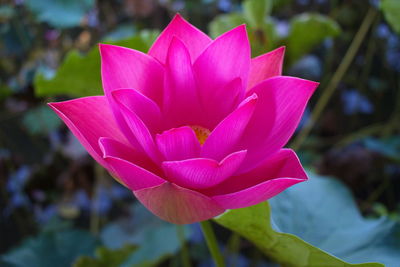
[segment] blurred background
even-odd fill
[[[101,167],[94,162],[53,112],[46,106],[46,102],[59,101],[84,96],[102,94],[100,75],[100,62],[97,44],[101,42],[125,46],[146,52],[159,33],[177,12],[214,38],[239,24],[246,23],[251,42],[253,57],[281,46],[286,45],[284,74],[322,82],[306,111],[300,127],[288,146],[295,148],[309,172],[316,176],[326,176],[335,181],[331,184],[312,184],[313,191],[304,194],[319,194],[315,200],[298,207],[297,217],[277,211],[282,197],[270,202],[273,214],[277,209],[276,222],[283,221],[282,230],[293,233],[314,245],[351,262],[379,261],[398,266],[400,251],[399,221],[400,213],[400,0],[365,1],[347,0],[134,0],[2,0],[0,7],[0,266],[138,266],[184,266],[180,255],[189,253],[194,266],[210,266],[211,262],[200,231],[197,225],[181,227],[162,222],[139,205],[130,192],[112,179]],[[372,259],[362,244],[356,243],[359,254],[337,251],[339,245],[325,245],[319,236],[332,230],[332,224],[347,205],[355,205],[353,213],[364,216],[359,220],[375,221],[382,215],[391,225],[382,225],[366,244],[379,243],[379,255]],[[233,236],[224,228],[214,224],[224,253],[232,266],[277,266],[246,240]],[[307,231],[283,225],[286,218],[299,224],[312,221]],[[349,221],[343,230],[359,228],[349,217]],[[314,212],[325,198],[331,200],[318,213]]]

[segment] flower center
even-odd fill
[[[188,126],[192,128],[195,133],[198,140],[201,145],[203,145],[206,140],[210,134],[210,130],[209,130],[206,128],[196,125],[192,126]]]

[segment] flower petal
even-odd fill
[[[164,155],[165,159],[169,161],[182,160],[190,158],[194,158],[199,157],[200,152],[201,148],[200,144],[193,130],[187,126],[178,128],[174,128],[157,135],[156,137],[156,141],[159,151]]]
[[[249,75],[249,79],[247,87],[248,91],[250,89],[260,82],[274,76],[278,76],[282,75],[282,71],[285,49],[284,45],[281,47],[276,49],[272,51],[252,59],[251,62]]]
[[[234,29],[225,33],[212,42],[196,60],[193,66],[201,100],[204,107],[217,107],[221,101],[227,101],[227,99],[221,99],[220,96],[224,95],[228,98],[235,98],[237,95],[219,92],[226,89],[226,85],[236,78],[240,78],[242,82],[241,90],[245,90],[247,84],[250,65],[250,47],[245,27],[246,26],[242,25]],[[212,114],[213,109],[206,114],[210,119],[219,114]]]
[[[164,97],[163,114],[169,123],[168,128],[184,125],[198,125],[204,115],[201,108],[196,83],[194,77],[192,66],[189,53],[182,41],[174,37],[171,42],[168,53],[166,65],[165,84]]]
[[[112,92],[113,96],[120,102],[139,117],[152,133],[158,132],[162,128],[161,123],[161,112],[159,108],[156,103],[139,92],[133,89],[119,89]]]
[[[211,158],[216,160],[220,160],[232,152],[235,151],[234,148],[237,147],[237,143],[241,138],[243,133],[246,128],[247,124],[250,120],[257,103],[257,95],[254,94],[243,101],[239,107],[229,115],[221,122],[217,126],[211,133],[203,145],[201,155],[206,158]]]
[[[126,145],[111,138],[101,137],[99,140],[99,145],[101,150],[103,154],[103,158],[111,158],[109,157],[118,158],[130,162],[138,166],[158,175],[162,175],[162,171],[159,166],[158,166],[145,154],[141,151],[138,151]]]
[[[99,137],[110,137],[123,143],[127,143],[126,139],[120,131],[114,120],[113,116],[106,97],[102,96],[94,96],[92,97],[85,97],[67,101],[48,104],[64,122],[89,153],[95,160],[106,168],[109,169],[107,162],[105,162],[102,156],[102,152],[98,144]]]
[[[160,185],[165,182],[165,180],[147,170],[140,167],[132,163],[127,161],[120,158],[106,156],[105,159],[112,168],[114,174],[115,173],[129,189],[133,191],[138,190],[149,188]]]
[[[204,49],[212,40],[205,34],[195,27],[189,23],[178,14],[177,13],[170,23],[164,30],[157,39],[149,50],[148,54],[159,60],[163,65],[166,61],[168,49],[173,38],[175,36],[182,40],[188,49],[190,54],[191,59],[192,63]]]
[[[244,149],[248,149],[248,155],[243,166],[243,171],[249,170],[258,164],[268,156],[282,148],[288,141],[294,132],[298,124],[305,109],[306,105],[312,94],[318,85],[318,83],[298,78],[283,76],[278,76],[266,80],[256,86],[248,92],[249,95],[256,93],[259,99],[257,106],[251,119],[236,150]]]
[[[148,128],[135,112],[128,107],[125,103],[124,95],[112,92],[113,102],[115,100],[116,106],[121,113],[127,125],[145,153],[156,163],[161,162],[161,156],[155,144],[152,136]]]
[[[175,224],[188,224],[206,220],[216,216],[224,212],[224,210],[212,200],[206,196],[195,191],[189,190],[168,182],[162,184],[154,187],[134,191],[134,193],[141,203],[156,215],[162,219]]]
[[[220,163],[214,160],[205,158],[197,158],[178,161],[166,161],[162,163],[163,168],[168,179],[172,182],[186,188],[198,189],[202,189],[214,186],[222,182],[230,176],[233,175],[243,161],[246,155],[246,150],[233,153],[224,158]]]
[[[287,188],[297,183],[302,182],[307,180],[307,176],[302,167],[295,153],[292,150],[286,149],[281,150],[265,161],[260,166],[248,173],[241,175],[232,177],[226,180],[215,188],[213,193],[211,190],[207,195],[213,195],[212,198],[214,200],[225,209],[233,209],[246,207],[257,204],[270,198],[278,194]]]
[[[150,56],[139,51],[123,47],[113,45],[99,44],[101,59],[101,72],[103,87],[106,96],[109,97],[112,90],[123,88],[132,88],[140,92],[157,103],[161,104],[162,91],[163,85],[163,69],[162,65]]]

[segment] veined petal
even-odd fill
[[[245,27],[246,26],[242,25],[234,29],[225,33],[212,42],[196,60],[193,66],[198,87],[202,103],[204,107],[210,106],[212,107],[216,106],[220,103],[221,99],[218,97],[221,95],[220,90],[224,90],[226,85],[234,79],[236,78],[240,78],[242,82],[242,90],[245,90],[247,84],[250,65],[250,47]],[[235,96],[231,94],[224,94],[228,97],[234,98]],[[216,114],[206,114],[210,117],[212,117]],[[221,100],[226,101],[226,99]]]
[[[165,159],[169,161],[181,160],[190,158],[194,158],[199,157],[200,152],[201,148],[200,144],[196,137],[196,135],[192,129],[187,126],[178,128],[174,128],[157,135],[156,137],[156,141],[159,151],[163,154]]]
[[[285,50],[284,46],[252,59],[251,62],[249,75],[249,79],[247,87],[248,91],[250,89],[260,82],[274,76],[278,76],[282,75],[282,70]]]
[[[105,96],[94,96],[92,97],[85,97],[67,101],[48,104],[64,122],[89,153],[95,160],[106,168],[109,169],[108,163],[104,161],[101,150],[98,144],[99,137],[110,137],[123,143],[128,143],[116,124],[107,100]]]
[[[249,170],[258,164],[267,157],[282,148],[288,141],[294,132],[301,118],[307,103],[318,84],[318,83],[298,78],[283,76],[277,76],[266,80],[260,83],[248,92],[249,95],[256,93],[259,99],[257,106],[251,119],[240,141],[240,145],[236,149],[248,148],[248,154],[243,165],[243,171]]]
[[[101,57],[101,72],[103,87],[106,96],[109,98],[112,91],[116,89],[125,88],[133,88],[154,101],[158,104],[162,104],[163,73],[163,69],[162,65],[150,56],[139,51],[123,47],[112,45],[101,44],[99,45]]]
[[[152,133],[158,132],[162,127],[161,112],[157,104],[147,97],[139,92],[133,89],[119,89],[112,92],[112,93],[115,98],[138,116],[148,128]]]
[[[101,137],[99,140],[99,145],[105,159],[113,167],[112,162],[108,161],[107,158],[118,158],[132,163],[153,173],[157,175],[162,175],[162,171],[159,166],[158,166],[145,154],[141,151],[138,151],[129,146],[125,145],[122,143],[111,138],[105,137]]]
[[[243,101],[238,108],[229,115],[221,122],[219,123],[206,140],[202,148],[202,152],[201,153],[202,157],[215,159],[216,160],[220,160],[226,156],[234,151],[239,151],[233,149],[238,146],[238,141],[240,140],[245,129],[252,116],[256,106],[257,100],[257,95],[254,94]]]
[[[188,48],[190,55],[192,63],[212,40],[208,36],[195,27],[189,23],[177,13],[170,23],[164,30],[157,39],[149,50],[148,54],[159,60],[163,65],[166,61],[168,49],[173,38],[175,36],[182,40],[185,45]]]
[[[168,51],[166,66],[164,98],[163,114],[170,127],[185,125],[198,125],[204,115],[200,106],[200,102],[189,53],[183,42],[174,36]]]
[[[206,220],[216,216],[224,212],[225,210],[208,197],[200,193],[179,186],[168,182],[166,182],[160,185],[135,191],[134,193],[141,203],[160,218],[172,223],[179,224],[188,224]]]
[[[124,103],[124,98],[120,99],[123,95],[116,93],[112,93],[113,100],[116,104],[116,106],[124,118],[127,125],[141,147],[146,154],[156,163],[161,162],[161,156],[154,142],[153,137],[147,127],[144,123],[135,112],[127,107]]]
[[[233,153],[224,158],[220,163],[214,160],[205,158],[196,158],[179,161],[166,161],[161,164],[169,181],[186,188],[198,189],[202,189],[214,186],[222,182],[229,177],[233,175],[243,161],[246,155],[246,150]]]
[[[233,209],[247,207],[264,201],[278,194],[287,188],[297,183],[305,181],[308,179],[295,153],[292,150],[286,149],[281,150],[265,161],[260,166],[246,174],[232,177],[226,180],[208,193],[206,195],[213,195],[212,199],[216,201],[219,205],[226,209]]]
[[[132,163],[127,161],[120,158],[106,156],[105,159],[110,166],[112,167],[113,171],[122,181],[129,189],[133,191],[136,190],[140,190],[157,186],[165,182],[165,180],[147,170],[140,167]]]

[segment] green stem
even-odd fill
[[[177,225],[177,234],[181,244],[181,250],[180,257],[181,255],[182,266],[186,267],[190,267],[192,266],[191,263],[188,249],[186,244],[185,237],[185,230],[183,225]]]
[[[332,77],[329,83],[323,92],[315,107],[312,112],[311,117],[307,123],[299,134],[295,139],[291,147],[298,150],[310,133],[315,123],[319,118],[334,92],[337,87],[339,83],[343,78],[351,64],[365,37],[373,22],[377,12],[373,7],[371,7],[365,17],[362,23],[351,44],[338,68]]]
[[[222,255],[219,250],[218,244],[213,230],[211,225],[209,221],[201,221],[200,224],[202,230],[208,247],[209,249],[215,264],[218,267],[225,267],[225,264]]]

